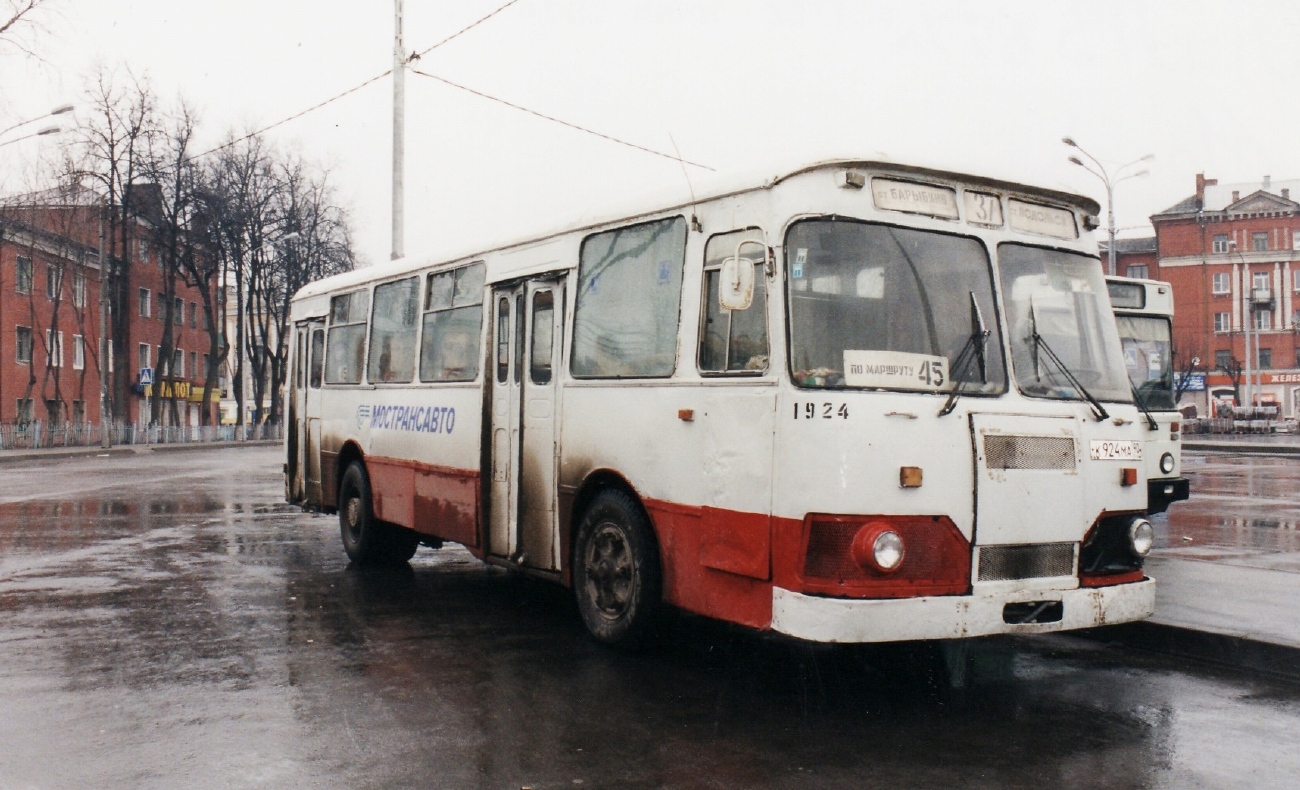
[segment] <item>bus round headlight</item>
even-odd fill
[[[1162,473],[1167,474],[1173,473],[1175,466],[1175,460],[1172,453],[1165,452],[1161,457],[1159,461],[1159,467]]]
[[[1154,531],[1150,522],[1143,518],[1133,518],[1128,530],[1130,550],[1135,557],[1144,558],[1150,553],[1154,542]]]
[[[873,522],[866,525],[858,531],[854,538],[851,549],[854,562],[865,570],[872,570],[882,573],[892,573],[900,567],[905,555],[905,546],[900,534],[885,522]]]

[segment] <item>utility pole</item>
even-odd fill
[[[404,103],[405,67],[406,59],[403,42],[403,0],[395,0],[395,20],[393,77],[393,136],[392,159],[392,226],[391,259],[395,260],[404,256]]]
[[[104,206],[99,212],[98,255],[100,271],[99,296],[99,322],[98,329],[100,350],[99,372],[100,384],[101,439],[101,448],[108,449],[111,445],[111,413],[108,370],[111,358],[110,342],[107,336],[109,301],[109,264],[105,257],[105,227]]]

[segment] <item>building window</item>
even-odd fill
[[[142,263],[148,263],[150,259],[150,247],[147,239],[141,239],[138,241],[139,257]]]
[[[61,287],[61,271],[56,265],[50,264],[46,266],[46,294],[48,299],[55,300],[59,298]]]
[[[62,349],[62,345],[63,333],[47,329],[45,333],[46,348],[48,353],[49,367],[53,368],[62,367],[63,358]]]
[[[32,357],[32,330],[28,327],[18,326],[16,329],[16,362],[19,364],[30,364]]]
[[[138,347],[138,365],[139,369],[143,370],[151,367],[151,361],[150,346],[146,343],[141,343]]]
[[[1127,267],[1127,276],[1131,278],[1140,279],[1147,279],[1149,275],[1149,269],[1147,264],[1134,264]]]
[[[1216,312],[1214,315],[1214,332],[1227,332],[1231,331],[1230,312]]]
[[[1258,350],[1258,365],[1260,370],[1272,369],[1272,350],[1267,348],[1262,348]]]
[[[86,300],[86,279],[83,273],[78,272],[74,273],[73,284],[73,303],[75,307],[84,307]]]
[[[50,399],[45,401],[48,423],[50,427],[58,427],[63,425],[64,419],[63,401]]]
[[[139,316],[147,318],[151,316],[151,310],[150,293],[149,289],[143,288],[139,288]]]
[[[1217,253],[1226,253],[1230,250],[1229,243],[1229,237],[1225,234],[1217,234],[1213,236],[1212,248],[1212,252]]]
[[[193,302],[189,302],[189,317],[188,323],[190,328],[192,329],[197,327],[197,305]]]
[[[199,368],[197,364],[197,352],[191,351],[189,354],[189,366],[190,376],[193,377],[197,376],[199,372]]]
[[[180,297],[176,297],[173,302],[172,315],[173,322],[175,325],[182,326],[184,325],[184,302]]]
[[[26,257],[18,256],[16,270],[16,292],[26,294],[31,293],[33,272],[31,259]]]
[[[32,422],[32,400],[29,398],[25,399],[17,399],[16,404],[16,420],[20,425]]]
[[[1256,232],[1252,234],[1252,251],[1266,251],[1269,249],[1268,242],[1268,232]]]
[[[1253,328],[1259,330],[1272,330],[1272,312],[1267,310],[1260,310],[1258,311],[1253,311]]]
[[[1223,295],[1230,293],[1230,274],[1226,272],[1212,274],[1212,292],[1217,295]]]
[[[176,348],[173,352],[171,370],[171,376],[176,379],[180,379],[185,377],[185,355],[183,350]]]
[[[85,402],[81,400],[73,400],[73,423],[77,425],[84,425],[86,421]]]
[[[1227,372],[1231,366],[1232,358],[1230,350],[1217,350],[1215,353],[1215,369]]]
[[[1263,292],[1266,294],[1270,291],[1270,276],[1268,272],[1254,272],[1252,275],[1252,288],[1256,293]]]
[[[83,335],[73,335],[73,349],[74,353],[73,368],[77,370],[82,370],[85,366],[85,347]]]
[[[1300,348],[1296,348],[1295,351],[1296,360],[1295,361],[1295,367],[1300,369]]]
[[[106,366],[109,373],[114,372],[113,348],[111,339],[107,341],[107,352],[105,355],[104,341],[101,340],[100,345],[100,350],[101,354],[100,359],[106,360]]]

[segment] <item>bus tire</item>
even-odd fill
[[[578,609],[586,628],[596,640],[609,645],[632,646],[639,645],[660,606],[661,576],[659,558],[650,524],[643,511],[626,492],[610,489],[598,493],[585,510],[574,541],[573,587]]]
[[[363,464],[359,461],[353,461],[346,470],[339,487],[338,508],[342,541],[347,556],[358,565],[402,564],[413,556],[419,545],[418,534],[380,521],[374,517],[369,480]]]

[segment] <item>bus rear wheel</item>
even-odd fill
[[[599,641],[610,645],[635,646],[641,642],[660,605],[661,579],[658,555],[648,519],[628,494],[617,490],[607,490],[598,494],[587,508],[577,531],[574,545],[573,586],[578,609],[588,631]]]
[[[340,484],[338,503],[341,537],[346,554],[354,562],[360,565],[400,564],[409,560],[418,548],[419,538],[415,532],[377,520],[374,515],[368,476],[362,463],[354,460],[347,468]]]

